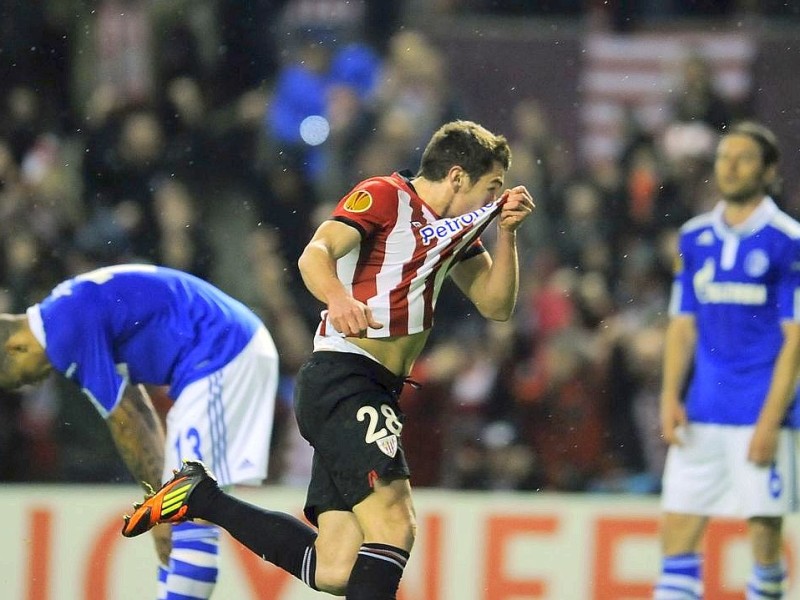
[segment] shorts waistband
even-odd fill
[[[347,363],[353,366],[354,369],[363,372],[383,387],[398,395],[399,395],[407,379],[406,377],[396,375],[380,363],[364,355],[354,353],[331,351],[324,351],[320,350],[312,353],[311,360],[316,362]]]

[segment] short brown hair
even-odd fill
[[[500,163],[507,171],[511,162],[511,152],[508,142],[504,136],[494,134],[480,125],[471,121],[457,120],[443,125],[434,134],[423,152],[418,175],[432,181],[441,181],[453,166],[460,166],[473,181],[491,171],[495,163]]]
[[[761,149],[762,159],[764,167],[768,167],[777,164],[780,159],[780,151],[777,138],[771,130],[764,126],[753,121],[743,121],[733,125],[723,132],[723,136],[734,135],[744,135],[749,137],[755,141]]]

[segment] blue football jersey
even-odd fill
[[[724,204],[720,203],[713,210],[689,221],[682,227],[679,242],[679,262],[673,286],[670,311],[673,315],[686,313],[695,315],[698,335],[693,373],[687,390],[686,403],[687,416],[691,421],[735,425],[749,425],[755,423],[767,394],[775,362],[783,342],[781,322],[800,320],[800,224],[783,212],[767,196],[745,223],[735,227],[728,226],[723,219]],[[788,412],[786,423],[794,427],[800,426],[800,409],[796,398]]]
[[[261,323],[255,314],[241,303],[201,279],[176,270],[148,265],[129,264],[103,268],[77,276],[60,284],[40,303],[27,310],[32,329],[43,344],[54,369],[76,382],[95,404],[105,418],[116,406],[127,382],[170,386],[170,397],[177,398],[186,385],[220,369],[238,355],[250,340]]]

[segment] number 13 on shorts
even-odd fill
[[[176,454],[177,464],[181,464],[184,459],[191,460],[198,460],[202,461],[203,457],[201,449],[201,440],[199,431],[195,427],[191,427],[184,432],[179,432],[175,439],[174,448]]]

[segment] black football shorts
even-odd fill
[[[389,480],[408,478],[410,473],[401,444],[400,435],[404,418],[397,402],[405,380],[369,358],[359,354],[322,351],[314,353],[298,372],[295,393],[295,411],[300,432],[314,449],[312,472],[307,494],[305,513],[310,522],[317,524],[317,515],[329,510],[350,510],[371,493],[376,479]]]

